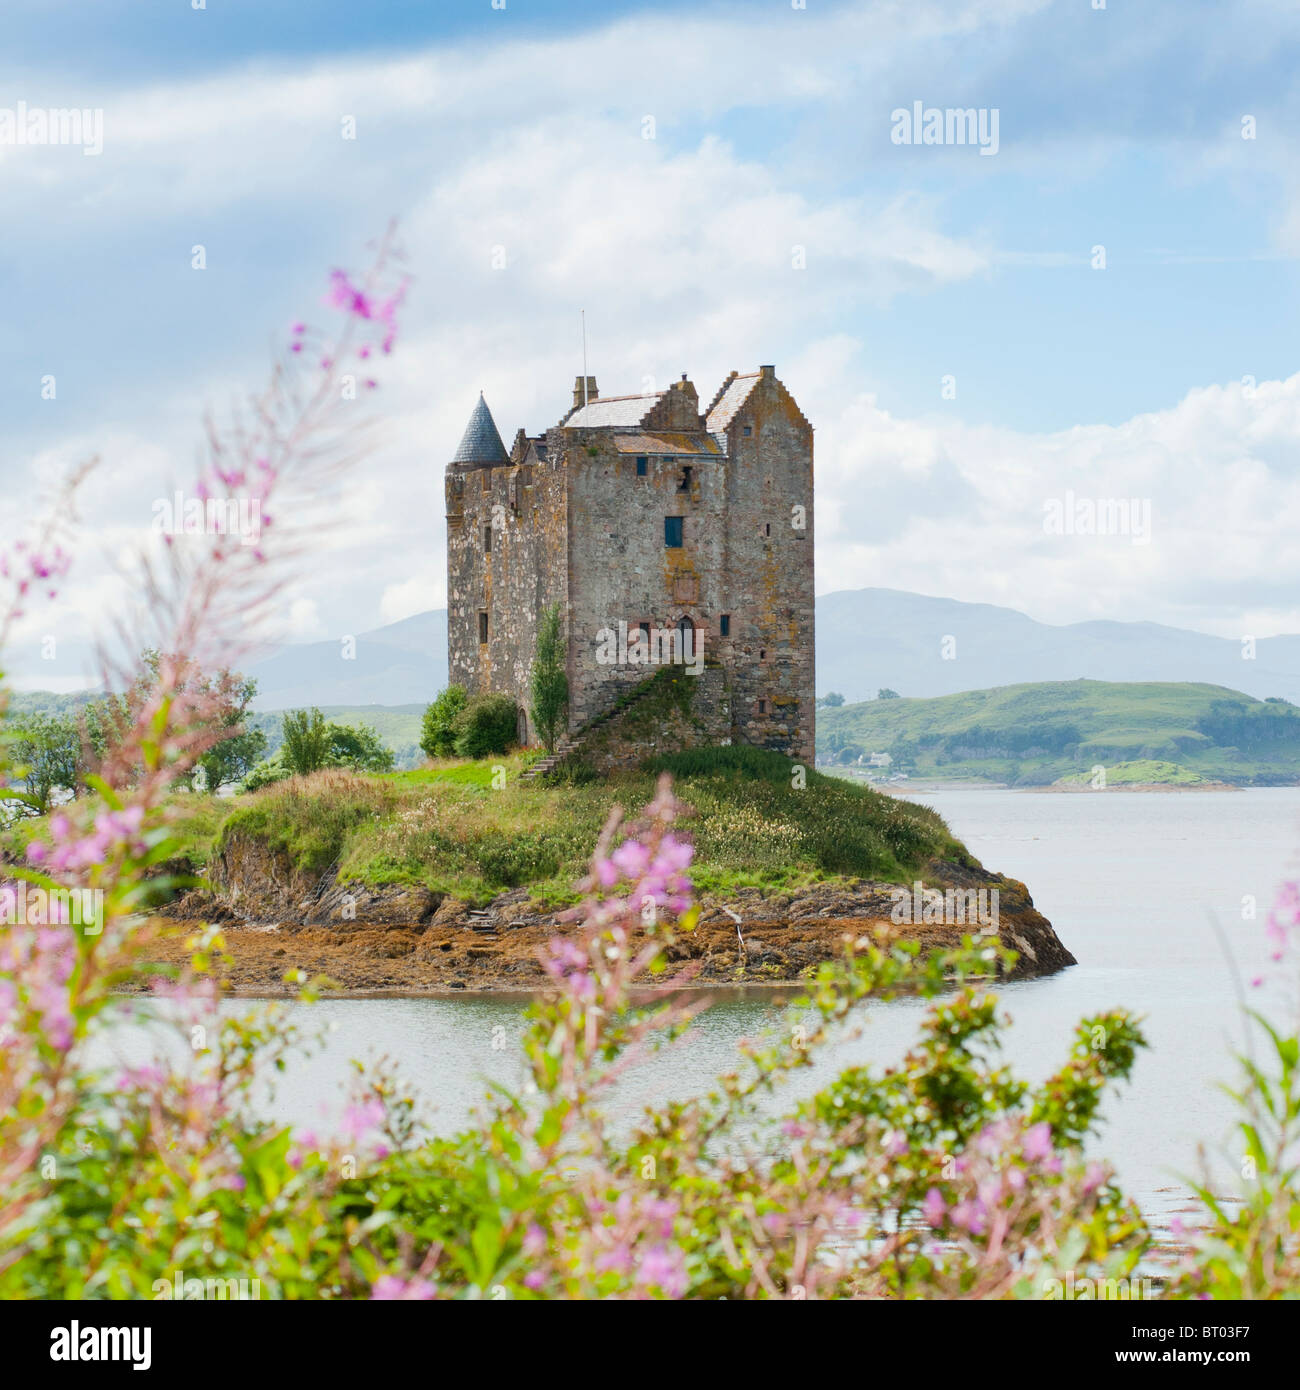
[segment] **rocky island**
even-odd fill
[[[493,764],[451,761],[413,773],[373,778],[330,771],[280,784],[250,796],[209,801],[180,821],[185,850],[177,869],[197,875],[201,884],[173,902],[155,925],[158,960],[179,960],[196,922],[219,923],[232,961],[227,984],[236,993],[277,994],[290,968],[329,976],[346,992],[412,994],[464,990],[534,990],[546,982],[536,955],[550,935],[576,929],[563,917],[611,806],[635,812],[652,796],[655,773],[669,771],[678,794],[696,813],[682,828],[694,841],[699,921],[672,946],[671,959],[690,965],[693,982],[701,985],[790,983],[842,951],[846,934],[948,947],[983,929],[1017,952],[1016,975],[1046,974],[1075,963],[1021,883],[983,869],[930,809],[810,771],[793,777],[791,761],[760,749],[727,748],[670,755],[631,773],[579,786],[522,780],[520,755]],[[935,903],[925,911],[916,886]]]

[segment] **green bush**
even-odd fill
[[[280,752],[282,761],[294,775],[306,775],[325,767],[329,761],[329,727],[320,710],[314,707],[310,710],[298,710],[287,712],[282,719],[283,741]]]
[[[468,702],[467,692],[461,684],[451,684],[439,694],[426,710],[423,717],[420,747],[429,758],[451,757],[455,752],[456,722],[465,709]]]
[[[515,701],[504,695],[481,695],[470,700],[455,721],[454,751],[458,756],[476,758],[505,753],[517,741],[518,713]]]

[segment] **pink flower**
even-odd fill
[[[655,858],[655,870],[666,875],[680,872],[688,868],[693,858],[694,848],[690,841],[681,840],[671,834],[666,834],[662,840]]]
[[[959,1228],[966,1230],[973,1235],[981,1234],[987,1225],[985,1211],[979,1202],[964,1201],[954,1206],[951,1212],[952,1223]]]
[[[932,1227],[938,1227],[945,1223],[947,1212],[947,1205],[942,1194],[938,1188],[932,1186],[928,1191],[923,1201],[922,1208],[925,1218]]]
[[[167,1075],[164,1069],[156,1064],[150,1064],[145,1066],[124,1068],[118,1075],[116,1082],[117,1089],[121,1091],[139,1089],[151,1090],[160,1089],[166,1085]]]
[[[684,1295],[687,1285],[683,1254],[677,1247],[664,1244],[652,1247],[641,1259],[636,1278],[637,1284],[644,1287],[657,1287],[668,1298],[679,1298]]]
[[[386,1114],[383,1104],[376,1098],[346,1107],[342,1117],[341,1126],[344,1134],[354,1141],[360,1141],[365,1135],[381,1126],[385,1122]]]
[[[372,1285],[371,1298],[378,1301],[427,1301],[436,1299],[436,1288],[430,1281],[416,1278],[406,1280],[394,1275],[383,1275]]]
[[[887,1156],[895,1158],[900,1157],[908,1151],[907,1136],[900,1131],[891,1131],[885,1135],[882,1147],[884,1152]]]
[[[661,1237],[667,1239],[672,1233],[674,1222],[678,1213],[678,1206],[674,1201],[666,1199],[652,1199],[643,1205],[642,1214],[648,1223],[657,1226]]]
[[[1022,1140],[1022,1152],[1025,1158],[1032,1162],[1040,1162],[1053,1153],[1051,1126],[1046,1122],[1040,1122],[1026,1130]]]
[[[545,1230],[535,1222],[528,1227],[522,1243],[524,1254],[531,1258],[536,1258],[545,1252],[547,1244],[547,1236]]]
[[[609,857],[625,878],[635,881],[645,873],[650,861],[650,853],[648,848],[636,839],[627,839]]]

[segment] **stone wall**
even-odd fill
[[[447,472],[449,681],[464,685],[470,694],[503,693],[515,699],[527,721],[530,677],[540,613],[553,602],[565,606],[567,587],[567,529],[564,472],[533,454],[529,461],[493,467],[469,466]],[[480,643],[480,613],[488,614],[488,640]],[[531,738],[526,721],[520,731]]]
[[[638,445],[605,430],[560,430],[567,453],[570,539],[570,723],[576,729],[610,706],[620,693],[644,680],[653,668],[632,663],[605,664],[597,658],[603,632],[625,621],[630,632],[644,622],[654,629],[673,630],[686,618],[703,641],[705,658],[715,655],[720,607],[726,590],[727,460],[699,426],[698,401],[688,382],[667,394],[696,426],[694,432],[675,431]],[[665,545],[665,518],[682,518],[684,543],[679,549]],[[646,477],[636,476],[637,457],[647,458]],[[655,411],[672,421],[666,407]],[[690,469],[688,486],[683,487],[685,469]]]
[[[732,672],[734,725],[737,741],[773,748],[811,763],[814,757],[815,712],[814,637],[813,431],[771,368],[763,368],[757,383],[727,428],[729,468],[726,502],[725,566],[731,633],[720,655]]]

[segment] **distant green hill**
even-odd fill
[[[1222,686],[1188,683],[1114,683],[1082,680],[1014,685],[926,699],[884,699],[818,711],[818,759],[849,762],[876,752],[890,754],[890,771],[928,777],[982,777],[1017,785],[1043,785],[1101,766],[1140,762],[1169,765],[1159,780],[1193,784],[1198,778],[1244,785],[1274,785],[1300,782],[1300,708],[1280,699],[1259,700]]]

